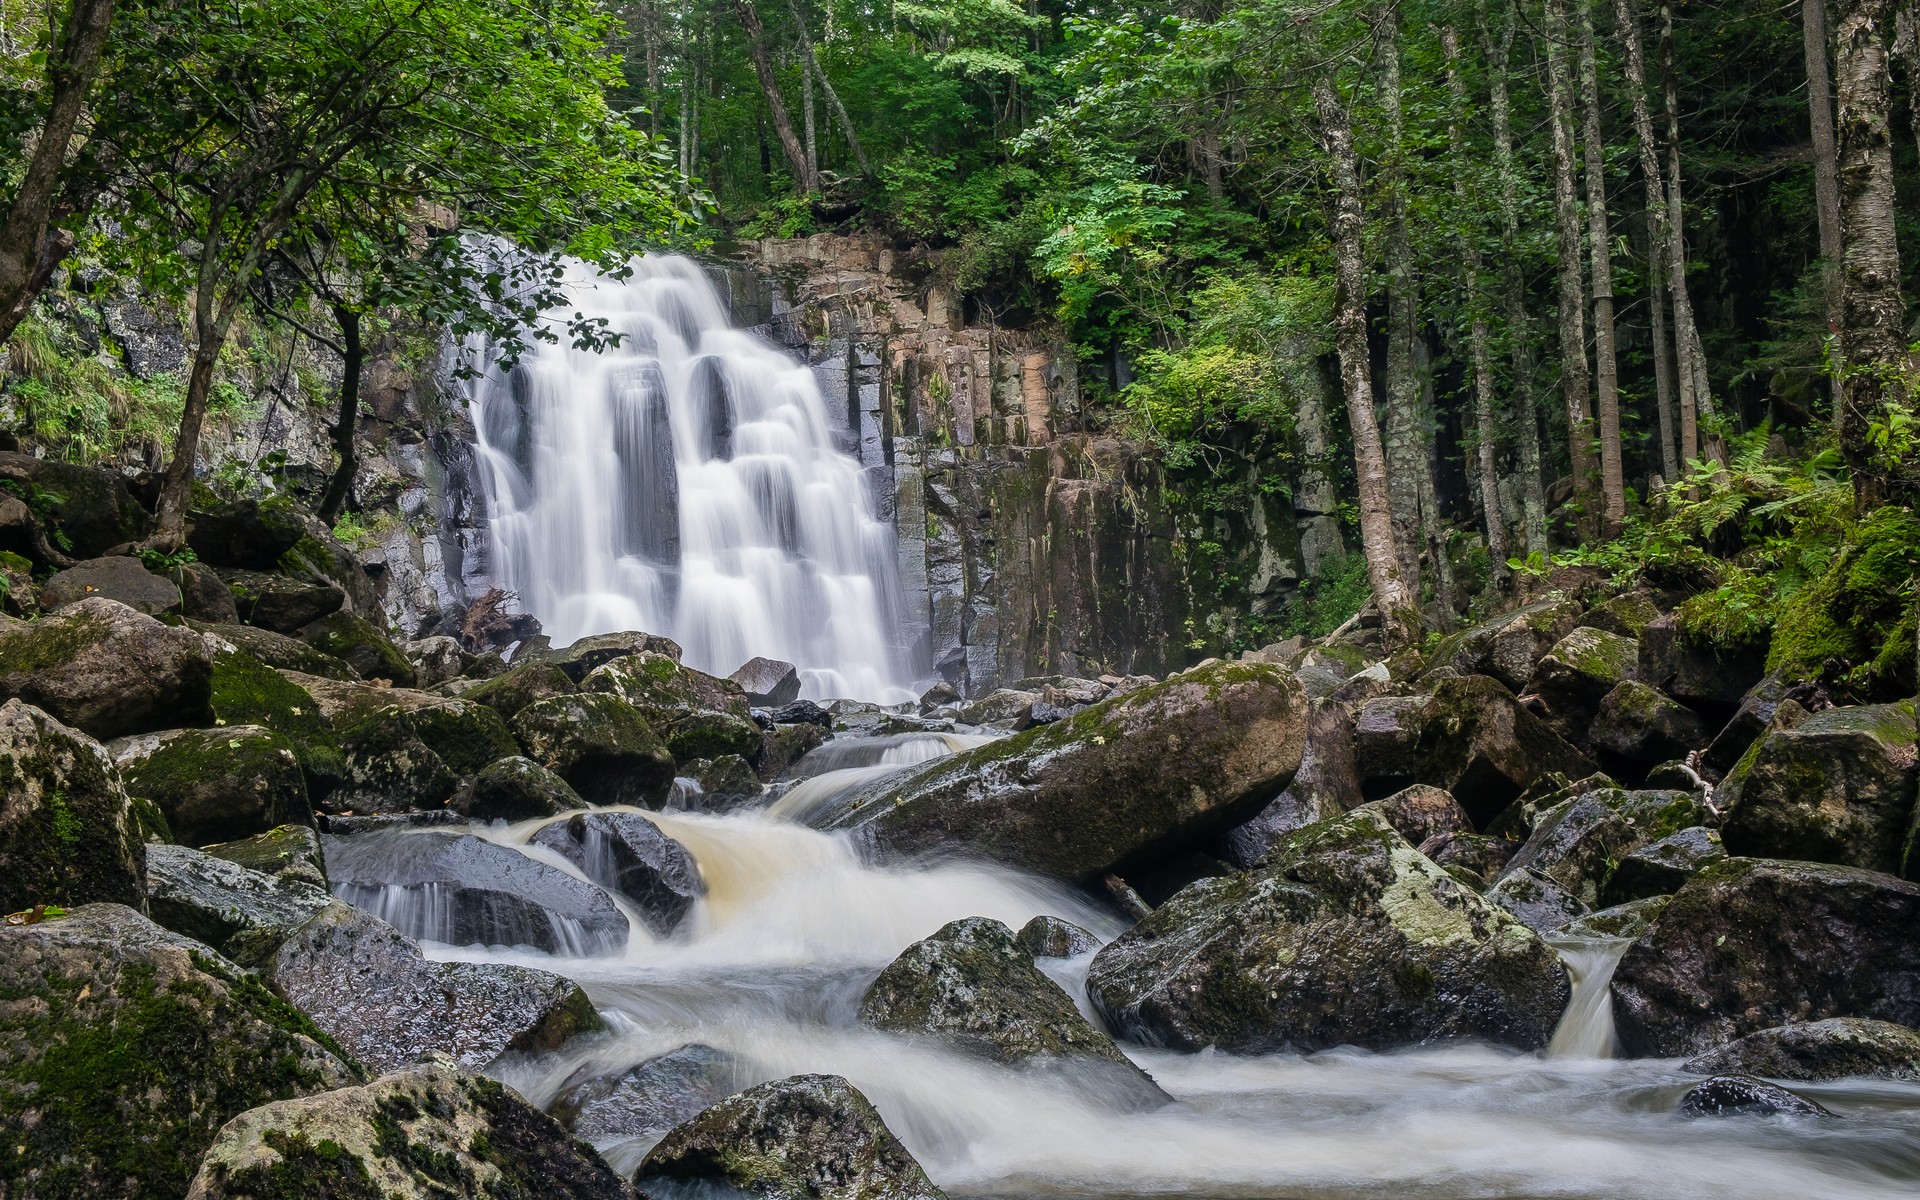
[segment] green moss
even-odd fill
[[[432,749],[455,775],[472,775],[498,759],[517,755],[520,749],[500,713],[483,704],[457,703],[419,708],[406,714],[406,718],[423,744]]]
[[[1890,698],[1914,691],[1913,630],[1910,595],[1915,578],[1920,575],[1920,520],[1907,510],[1889,507],[1876,510],[1855,526],[1825,574],[1790,597],[1775,628],[1766,668],[1791,680],[1833,678],[1851,688],[1861,699]]]
[[[308,781],[309,789],[316,797],[334,789],[345,776],[346,764],[336,733],[311,694],[276,671],[242,652],[216,654],[213,675],[213,707],[217,722],[222,725],[259,725],[280,734],[291,742]]]
[[[225,1193],[259,1200],[387,1200],[358,1157],[330,1139],[311,1142],[299,1131],[267,1130],[261,1140],[278,1156],[269,1162],[257,1160],[225,1175]]]
[[[384,679],[398,686],[411,686],[415,679],[414,667],[410,660],[367,619],[343,610],[323,617],[303,629],[301,636],[309,645],[349,664],[365,679]]]
[[[0,636],[0,675],[31,674],[56,668],[70,662],[86,647],[108,640],[109,626],[105,619],[93,613],[69,611],[56,616],[41,618]]]

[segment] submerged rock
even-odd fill
[[[449,801],[449,807],[464,816],[481,821],[505,820],[509,822],[556,815],[562,812],[586,807],[586,803],[573,788],[555,773],[523,756],[515,755],[498,759],[481,770]]]
[[[1247,817],[1297,771],[1304,745],[1306,702],[1297,682],[1282,669],[1263,664],[1219,663],[1203,666],[1089,708],[1073,717],[929,764],[902,777],[890,777],[862,790],[834,824],[862,825],[879,849],[896,856],[962,852],[977,854],[1057,879],[1085,881],[1130,860],[1167,853],[1195,844]]]
[[[579,985],[557,974],[523,966],[495,963],[428,962],[417,944],[377,918],[335,900],[288,934],[267,965],[271,986],[365,1064],[379,1071],[399,1069],[434,1051],[448,1054],[463,1067],[479,1070],[509,1052],[554,1050],[575,1034],[602,1027],[597,1013]]]
[[[1760,1029],[1836,1016],[1870,1017],[1910,1026],[1920,1024],[1920,943],[1912,935],[1920,925],[1920,886],[1861,869],[1811,863],[1729,857],[1698,872],[1675,894],[1652,930],[1629,948],[1613,978],[1614,1009],[1622,1045],[1632,1054],[1666,1056],[1701,1053]]]
[[[114,600],[91,596],[32,623],[0,619],[0,698],[19,698],[97,739],[186,725],[211,723],[212,663],[209,650],[197,632],[165,625]]]
[[[1441,787],[1458,799],[1481,828],[1535,781],[1555,771],[1576,779],[1592,773],[1592,764],[1536,715],[1524,709],[1500,681],[1480,675],[1440,680],[1426,708],[1417,754],[1418,780]]]
[[[657,806],[667,795],[675,772],[672,756],[635,708],[611,694],[595,693],[555,697],[535,702],[520,710],[513,719],[513,730],[527,756],[552,768],[591,803]]]
[[[1682,1097],[1676,1111],[1685,1116],[1768,1116],[1831,1117],[1831,1113],[1821,1105],[1781,1087],[1750,1076],[1728,1075],[1712,1078],[1693,1088]]]
[[[244,966],[257,967],[268,961],[290,934],[331,902],[324,887],[298,880],[279,879],[185,846],[157,844],[147,847],[147,890],[149,911],[156,923],[220,950],[227,957]]]
[[[1017,932],[1015,940],[1020,949],[1031,957],[1064,959],[1077,957],[1098,950],[1100,943],[1091,932],[1058,917],[1042,914],[1031,919]]]
[[[72,907],[100,900],[145,907],[145,853],[140,821],[105,751],[94,740],[17,698],[0,705],[0,913],[9,913],[43,903]]]
[[[292,743],[263,726],[236,725],[213,729],[177,730],[122,739],[109,746],[130,794],[152,802],[164,813],[175,840],[194,847],[248,837],[287,824],[311,825],[314,819],[304,776]]]
[[[642,1192],[681,1185],[712,1188],[767,1200],[944,1200],[942,1194],[861,1093],[840,1076],[800,1075],[758,1086],[723,1100],[666,1134],[637,1169],[634,1182]]]
[[[8,1195],[152,1200],[183,1196],[201,1156],[225,1121],[256,1105],[353,1084],[365,1076],[310,1023],[249,975],[199,943],[165,930],[129,908],[94,903],[42,924],[0,927],[0,1127],[7,1131],[6,1153],[0,1155],[0,1191]]]
[[[1136,1039],[1190,1051],[1213,1045],[1238,1054],[1349,1045],[1383,1049],[1465,1036],[1531,1050],[1545,1045],[1564,1009],[1570,988],[1555,952],[1526,927],[1455,880],[1405,842],[1378,813],[1360,810],[1296,833],[1266,870],[1197,882],[1096,954],[1088,980],[1089,995],[1113,1027]]]
[[[641,815],[623,812],[580,813],[541,828],[532,843],[554,850],[598,883],[629,898],[656,934],[667,935],[675,931],[704,890],[697,865],[688,850]]]
[[[732,1093],[739,1070],[733,1055],[696,1042],[648,1059],[618,1074],[597,1076],[565,1087],[548,1109],[573,1135],[600,1143],[620,1138],[656,1136],[686,1121]]]
[[[1740,1074],[1800,1082],[1820,1082],[1857,1077],[1920,1081],[1920,1032],[1906,1026],[1871,1019],[1842,1017],[1757,1031],[1685,1062],[1685,1071],[1713,1075]]]
[[[193,1181],[192,1200],[278,1200],[287,1197],[337,1200],[446,1200],[450,1197],[550,1197],[554,1200],[633,1200],[633,1192],[603,1161],[504,1085],[439,1061],[391,1074],[367,1085],[256,1108],[231,1121],[208,1150]]]

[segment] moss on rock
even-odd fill
[[[606,803],[658,804],[670,789],[674,772],[673,758],[639,712],[631,705],[608,693],[592,693],[539,700],[523,709],[513,718],[513,730],[528,757],[553,769],[591,803]]]
[[[398,687],[412,687],[416,678],[414,666],[401,649],[367,619],[355,613],[342,611],[325,616],[300,629],[298,636],[309,645],[334,658],[344,661],[365,679],[386,681]]]
[[[107,755],[96,742],[18,699],[0,705],[0,913],[15,912],[41,903],[70,907],[96,901],[110,901],[145,907],[144,830]]]

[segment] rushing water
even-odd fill
[[[556,646],[596,633],[642,628],[679,641],[689,666],[723,675],[758,655],[798,665],[806,695],[892,702],[913,698],[914,670],[895,634],[904,627],[892,528],[879,518],[859,463],[838,447],[827,404],[810,370],[746,331],[732,329],[720,297],[697,265],[682,257],[649,254],[626,280],[600,279],[581,267],[569,281],[570,309],[606,320],[622,345],[599,353],[538,342],[510,372],[490,364],[474,388],[475,423],[491,522],[492,576],[540,620]]]

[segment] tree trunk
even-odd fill
[[[336,520],[349,493],[357,471],[356,437],[361,387],[365,356],[359,313],[343,305],[333,305],[332,311],[342,336],[341,347],[343,370],[338,396],[338,410],[331,437],[338,461],[316,511],[317,517],[331,525]]]
[[[1803,42],[1813,156],[1815,203],[1822,270],[1823,313],[1829,332],[1838,331],[1842,319],[1843,289],[1840,199],[1832,85],[1829,68],[1829,41],[1824,0],[1802,0]],[[1842,363],[1835,361],[1831,377],[1836,418],[1840,408]]]
[[[1885,446],[1874,445],[1874,426],[1891,431],[1894,416],[1904,414],[1907,372],[1904,350],[1904,309],[1895,226],[1895,198],[1890,117],[1889,45],[1893,31],[1892,0],[1837,0],[1836,15],[1837,136],[1844,261],[1844,317],[1840,329],[1846,369],[1839,429],[1841,451],[1853,470],[1857,510],[1912,501],[1920,493],[1902,444],[1907,438],[1895,429]]]
[[[1474,229],[1464,226],[1461,231],[1464,300],[1469,322],[1468,341],[1477,435],[1476,463],[1490,565],[1489,585],[1496,592],[1506,592],[1509,582],[1507,531],[1499,495],[1495,412],[1491,358],[1486,318],[1482,310],[1479,287],[1482,260]],[[1455,109],[1449,124],[1450,144],[1455,171],[1455,192],[1463,223],[1475,210],[1469,173],[1469,152],[1463,123],[1468,108],[1467,91],[1459,69],[1459,43],[1456,31],[1448,25],[1439,33],[1447,62],[1447,77]]]
[[[1300,526],[1302,565],[1310,576],[1320,574],[1323,568],[1344,559],[1346,552],[1339,515],[1339,497],[1333,481],[1330,459],[1334,449],[1328,429],[1327,405],[1320,385],[1302,389],[1296,422],[1300,445],[1300,467],[1294,501],[1295,517]]]
[[[1624,66],[1630,95],[1637,150],[1645,194],[1645,212],[1648,235],[1647,291],[1650,303],[1652,343],[1663,472],[1668,483],[1680,479],[1683,468],[1679,448],[1671,333],[1669,328],[1670,240],[1665,192],[1655,134],[1646,93],[1646,69],[1637,0],[1614,0],[1617,34],[1623,48]]]
[[[1571,116],[1571,88],[1566,52],[1568,30],[1563,0],[1547,0],[1544,39],[1549,75],[1549,115],[1554,163],[1554,190],[1558,243],[1559,319],[1562,395],[1566,413],[1574,500],[1581,514],[1577,526],[1588,534],[1594,529],[1599,509],[1591,441],[1593,432],[1589,400],[1589,373],[1585,350],[1585,292],[1581,258],[1582,248],[1576,192],[1574,139]]]
[[[1703,452],[1699,421],[1713,412],[1705,361],[1686,281],[1687,268],[1676,59],[1671,0],[1661,0],[1662,93],[1667,126],[1667,191],[1670,277],[1673,306],[1676,376],[1679,396],[1680,452],[1683,461],[1699,460]]]
[[[1384,253],[1388,289],[1385,446],[1395,542],[1409,588],[1418,596],[1420,589],[1420,560],[1429,518],[1423,500],[1432,487],[1427,481],[1426,446],[1429,439],[1420,411],[1420,381],[1415,362],[1418,292],[1407,213],[1403,151],[1404,133],[1401,103],[1397,11],[1389,6],[1379,12],[1376,33],[1381,76],[1379,92],[1384,112],[1386,148],[1381,171],[1387,218]]]
[[[803,125],[805,146],[806,190],[810,195],[821,191],[816,123],[814,78],[810,50],[803,41],[799,57],[802,69]]]
[[[1388,497],[1385,456],[1374,410],[1366,311],[1368,289],[1362,243],[1364,217],[1349,114],[1331,80],[1319,78],[1312,86],[1321,142],[1335,194],[1329,225],[1336,261],[1335,335],[1353,444],[1360,531],[1371,590],[1381,615],[1383,640],[1393,649],[1414,642],[1420,627],[1417,599],[1407,586],[1395,545]]]
[[[47,76],[48,107],[13,202],[0,223],[0,344],[8,339],[73,243],[71,238],[49,237],[49,229],[61,191],[61,178],[73,138],[98,71],[114,14],[115,0],[73,0],[48,56]]]
[[[808,193],[810,180],[807,156],[794,129],[790,115],[782,96],[766,42],[763,24],[752,0],[733,0],[735,9],[747,38],[749,51],[774,131],[793,176],[796,189],[802,196]]]
[[[872,178],[874,173],[851,120],[835,89],[823,70],[814,51],[807,21],[800,0],[788,0],[788,5],[800,34],[802,50],[812,75],[820,85],[829,109],[840,126],[863,177]],[[829,35],[832,29],[829,20]]]
[[[1578,14],[1578,72],[1584,112],[1583,132],[1593,304],[1595,388],[1600,456],[1601,513],[1600,532],[1606,539],[1618,536],[1626,516],[1611,264],[1611,237],[1607,204],[1605,149],[1591,0],[1574,0]]]
[[[1549,550],[1538,416],[1534,401],[1533,382],[1534,368],[1527,289],[1520,263],[1520,209],[1512,137],[1507,74],[1516,28],[1517,0],[1509,0],[1497,38],[1489,27],[1486,39],[1490,86],[1490,104],[1502,221],[1502,287],[1509,341],[1525,542],[1527,553],[1545,555]]]
[[[1896,15],[1895,54],[1900,59],[1906,79],[1910,128],[1916,147],[1920,149],[1920,22],[1912,8],[1912,0],[1904,0],[1899,6]]]

